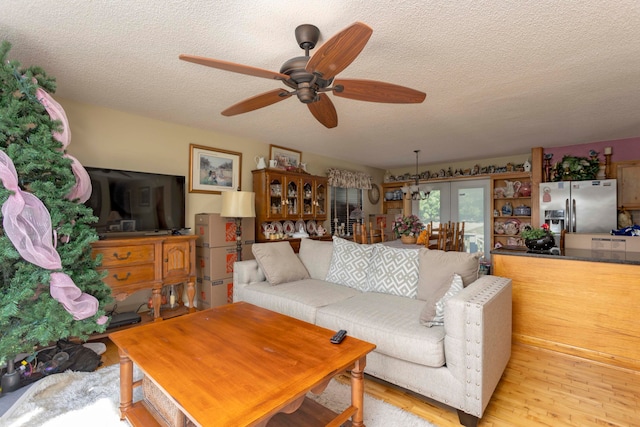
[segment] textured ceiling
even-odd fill
[[[421,149],[420,162],[425,164],[526,153],[534,146],[549,147],[640,136],[640,2],[636,0],[436,1],[413,0],[395,1],[296,1],[264,0],[238,1],[168,0],[164,1],[0,0],[0,39],[7,39],[14,45],[9,56],[25,65],[39,65],[58,80],[57,96],[172,122],[245,137],[385,169],[414,164],[414,149]],[[280,82],[213,69],[178,60],[180,53],[209,57],[276,71],[286,59],[302,55],[293,34],[297,24],[312,23],[321,29],[320,43],[357,20],[372,26],[374,33],[359,57],[337,77],[379,80],[408,86],[428,93],[425,103],[404,105],[369,103],[331,96],[338,113],[339,127],[326,130],[295,97],[268,107],[233,117],[223,117],[220,112],[238,101],[282,86]]]

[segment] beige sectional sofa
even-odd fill
[[[333,243],[303,239],[297,256],[287,242],[253,244],[254,260],[237,262],[234,269],[234,301],[244,301],[333,330],[346,329],[350,335],[376,344],[377,348],[367,358],[366,373],[418,393],[456,409],[462,424],[468,426],[477,425],[509,360],[511,348],[511,280],[494,276],[478,276],[478,260],[475,255],[457,252],[394,248],[380,244],[361,245],[335,237]]]

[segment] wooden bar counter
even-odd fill
[[[521,251],[498,250],[491,251],[494,275],[511,278],[513,287],[513,340],[611,365],[640,371],[640,253],[568,249],[559,255],[534,254]]]

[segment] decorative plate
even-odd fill
[[[307,223],[307,230],[309,234],[315,234],[317,233],[317,229],[315,220],[309,220]]]
[[[261,225],[262,230],[263,232],[267,230],[267,227],[271,224],[268,222],[263,222]]]
[[[297,220],[295,224],[295,232],[301,232],[299,231],[306,232],[307,232],[307,228],[305,222],[302,220]]]
[[[283,228],[282,224],[278,221],[275,221],[271,223],[276,233],[281,233],[283,232]]]
[[[285,234],[291,234],[295,232],[295,226],[293,222],[288,220],[283,223],[283,230]]]

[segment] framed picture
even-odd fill
[[[219,194],[223,191],[233,191],[241,189],[241,173],[242,155],[241,153],[218,149],[210,147],[190,144],[189,183],[189,192],[194,193],[200,193]]]
[[[277,168],[283,169],[292,168],[296,168],[300,167],[301,157],[301,152],[294,150],[274,145],[270,145],[270,159],[276,161]]]

